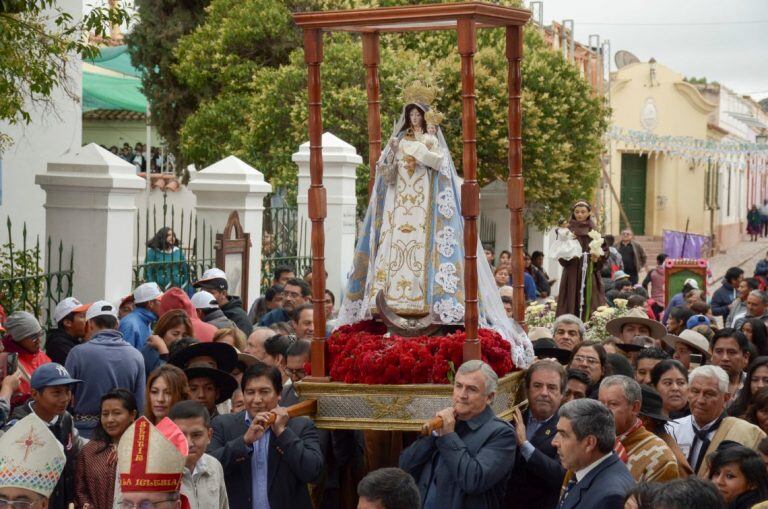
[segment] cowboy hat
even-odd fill
[[[663,405],[662,399],[658,392],[648,385],[641,385],[642,397],[640,415],[653,419],[666,422],[670,420],[669,417],[665,416],[662,411]]]
[[[238,386],[237,380],[230,374],[221,370],[204,366],[195,366],[187,367],[184,372],[188,380],[199,378],[207,378],[211,379],[219,390],[218,395],[214,404],[219,404],[230,398]]]
[[[649,328],[649,336],[655,339],[662,339],[667,333],[666,327],[658,321],[649,319],[646,313],[641,308],[633,308],[624,316],[610,320],[605,327],[607,331],[615,337],[621,337],[621,332],[622,328],[625,324],[632,323],[643,325]]]
[[[697,352],[703,354],[706,358],[710,358],[709,347],[709,343],[705,336],[693,330],[687,329],[676,335],[668,334],[662,340],[671,347],[674,348],[677,342],[681,342]]]
[[[238,360],[237,350],[229,344],[218,342],[212,342],[208,343],[196,343],[188,346],[177,352],[169,358],[168,362],[182,369],[188,368],[189,361],[197,357],[211,357],[216,363],[216,368],[229,373],[236,367]]]
[[[539,359],[544,359],[553,358],[563,365],[568,365],[570,362],[573,354],[570,350],[558,348],[552,339],[548,338],[541,338],[535,342],[533,348],[535,356]]]
[[[545,327],[531,327],[528,332],[528,336],[531,342],[535,342],[541,339],[553,339],[553,335],[550,329]]]

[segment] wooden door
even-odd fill
[[[631,224],[629,226],[635,235],[645,235],[646,176],[647,170],[647,157],[634,154],[622,154],[621,171],[621,194],[620,198],[622,206]],[[621,216],[621,230],[627,227],[625,220]]]

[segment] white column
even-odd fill
[[[505,181],[497,180],[481,188],[480,201],[481,206],[480,208],[482,217],[495,223],[495,260],[498,261],[499,255],[503,250],[511,251],[510,214],[507,204],[508,198],[507,185]]]
[[[325,233],[325,266],[328,273],[326,287],[334,293],[337,304],[341,299],[341,294],[346,285],[346,276],[352,265],[356,236],[356,169],[362,162],[362,157],[357,154],[354,147],[330,133],[325,132],[322,137],[323,181],[327,195],[327,216],[324,223]],[[293,154],[292,159],[298,166],[298,209],[299,225],[304,225],[307,235],[311,229],[308,213],[308,203],[307,192],[310,186],[309,156],[309,142],[300,145],[298,152]]]
[[[146,180],[137,176],[133,165],[92,143],[48,163],[46,172],[37,175],[35,181],[46,193],[45,211],[47,232],[55,246],[63,242],[67,258],[69,246],[74,246],[74,295],[84,302],[105,299],[115,302],[131,292],[133,255],[135,254],[134,235],[136,207],[135,202],[136,194],[144,188]],[[53,266],[58,263],[58,259],[51,261]],[[57,258],[58,253],[51,256]]]
[[[271,185],[265,181],[262,173],[234,156],[230,156],[195,173],[188,186],[198,199],[196,208],[199,225],[204,219],[207,226],[212,227],[214,234],[223,232],[231,211],[237,211],[244,231],[250,234],[251,244],[250,251],[247,310],[260,293],[260,288],[264,199],[272,190]]]

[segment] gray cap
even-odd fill
[[[42,332],[42,328],[36,317],[28,312],[24,311],[17,311],[9,315],[5,323],[6,332],[11,335],[14,341],[19,342],[26,338],[37,335]]]

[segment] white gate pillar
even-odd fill
[[[146,181],[137,175],[134,166],[92,142],[74,152],[69,152],[47,164],[46,172],[36,176],[35,182],[46,192],[46,230],[54,246],[63,241],[66,255],[69,246],[74,246],[74,267],[73,294],[85,303],[101,299],[117,302],[132,291],[132,264],[135,251],[136,195],[146,187]],[[59,261],[52,260],[51,267]],[[58,257],[58,252],[50,254]]]
[[[354,147],[330,133],[326,132],[322,135],[323,184],[326,189],[327,201],[327,215],[324,222],[325,234],[325,265],[328,275],[326,286],[336,297],[336,306],[340,303],[343,290],[346,286],[346,275],[352,265],[356,236],[356,169],[363,162]],[[293,154],[292,159],[298,166],[298,212],[299,224],[305,227],[304,238],[308,238],[311,223],[308,214],[308,202],[307,193],[311,183],[309,167],[309,142],[300,145],[298,152]]]
[[[197,197],[197,215],[200,225],[204,219],[206,226],[212,228],[214,234],[223,232],[231,211],[237,211],[244,231],[250,233],[251,243],[249,262],[248,297],[249,302],[245,303],[247,311],[253,301],[262,294],[260,290],[264,199],[272,190],[272,186],[264,180],[263,174],[235,156],[230,156],[195,173],[192,177],[188,187]],[[230,292],[234,295],[241,293],[241,289],[231,288]],[[228,273],[228,279],[233,280],[236,275]]]

